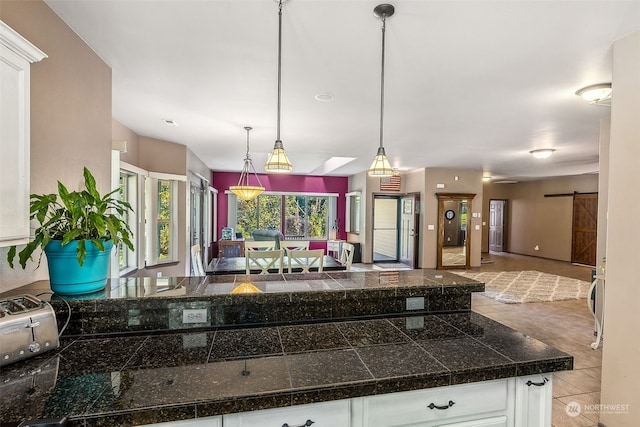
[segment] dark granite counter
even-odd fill
[[[72,312],[69,330],[62,336],[60,349],[3,368],[0,377],[0,425],[30,419],[69,416],[70,426],[130,426],[325,401],[489,380],[572,369],[573,357],[469,310],[471,292],[484,290],[483,284],[445,272],[425,270],[401,272],[361,273],[330,273],[303,275],[234,276],[197,278],[124,279],[111,283],[101,294],[68,299]],[[180,319],[183,308],[208,308],[207,324],[194,324],[189,331]],[[55,296],[41,295],[55,306],[60,322],[65,320],[66,305]],[[39,282],[12,292],[38,294],[48,288],[47,282]],[[263,292],[255,294],[233,294],[239,284],[250,282]],[[407,311],[406,297],[424,297],[424,309]]]
[[[63,339],[60,351],[8,366],[2,370],[0,409],[3,423],[28,418],[42,418],[67,415],[73,426],[125,426],[182,419],[425,388],[572,369],[572,357],[496,322],[472,312],[271,327],[265,327],[125,337]]]
[[[146,278],[130,278],[110,281],[104,290],[93,294],[64,298],[71,306],[71,319],[65,335],[133,334],[166,331],[202,329],[214,327],[232,327],[288,324],[305,322],[330,321],[367,317],[420,313],[424,314],[457,311],[469,311],[471,307],[471,292],[484,291],[484,284],[452,273],[425,269],[406,271],[386,271],[366,273],[331,272],[304,274],[237,275],[196,277]],[[207,322],[184,325],[182,321],[183,309],[206,309],[208,314]],[[62,298],[44,293],[40,298],[50,301],[57,313],[60,328],[65,321],[68,309]],[[2,295],[28,293],[36,295],[49,291],[48,281],[40,281]],[[424,298],[424,308],[407,311],[406,299],[411,297]],[[260,293],[235,293],[241,285],[248,283],[256,287]]]

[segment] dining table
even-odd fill
[[[246,274],[246,257],[222,257],[212,259],[205,269],[206,275],[241,274]],[[342,271],[346,270],[346,266],[333,257],[328,255],[323,255],[323,271]],[[288,273],[288,260],[287,256],[283,256],[282,260],[283,266],[283,273]],[[279,266],[279,262],[276,262],[273,267],[269,269],[269,273],[278,273]],[[302,267],[298,265],[292,265],[292,272],[297,273],[302,272]],[[255,274],[260,274],[260,269],[256,268],[252,268],[250,273]],[[310,271],[317,271],[317,267],[311,267]]]

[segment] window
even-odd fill
[[[146,266],[153,265],[160,263],[177,261],[177,239],[176,235],[177,213],[177,205],[176,200],[177,184],[175,180],[158,177],[146,177],[145,183],[146,189],[146,238],[147,242],[146,255]]]
[[[251,237],[251,232],[256,229],[273,229],[280,230],[287,239],[294,239],[323,240],[328,238],[329,223],[335,216],[335,204],[331,200],[336,198],[326,195],[280,194],[263,194],[251,201],[236,200],[236,231],[246,238]]]
[[[118,254],[119,268],[121,273],[125,273],[138,267],[135,251],[137,251],[138,247],[137,217],[139,210],[137,200],[138,188],[137,190],[138,177],[135,173],[125,170],[120,170],[119,181],[119,196],[120,200],[128,202],[134,211],[127,211],[124,218],[132,232],[132,236],[131,240],[134,246],[134,251],[131,251],[125,244],[120,244],[118,248]]]

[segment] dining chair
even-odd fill
[[[346,271],[350,271],[353,260],[355,248],[354,244],[344,242],[342,245],[342,250],[340,258],[340,263],[346,267]]]
[[[196,244],[191,247],[191,254],[192,268],[194,276],[207,276],[203,266],[201,252],[201,246],[198,244]]]
[[[259,269],[261,274],[269,274],[271,269],[276,269],[279,274],[283,273],[283,252],[282,248],[277,250],[253,250],[245,251],[246,267],[246,274],[251,274],[251,270]]]
[[[281,241],[280,242],[280,248],[284,250],[289,250],[287,249],[296,250],[309,250],[309,240],[283,240]]]
[[[292,274],[294,266],[301,267],[303,273],[309,273],[312,267],[317,266],[317,272],[323,272],[324,251],[323,249],[307,250],[293,250],[287,249],[288,268],[288,272]]]
[[[245,254],[248,251],[269,251],[276,250],[276,245],[275,241],[244,241]]]

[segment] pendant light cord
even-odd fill
[[[380,147],[383,148],[383,130],[384,108],[384,87],[385,65],[385,41],[386,19],[386,13],[382,13],[382,39],[381,74],[381,92],[380,115]]]
[[[278,60],[277,81],[278,79],[277,88],[278,93],[277,100],[277,131],[276,140],[280,142],[280,127],[281,105],[281,61],[282,39],[282,0],[279,0],[279,9],[278,13],[279,17],[278,49]]]

